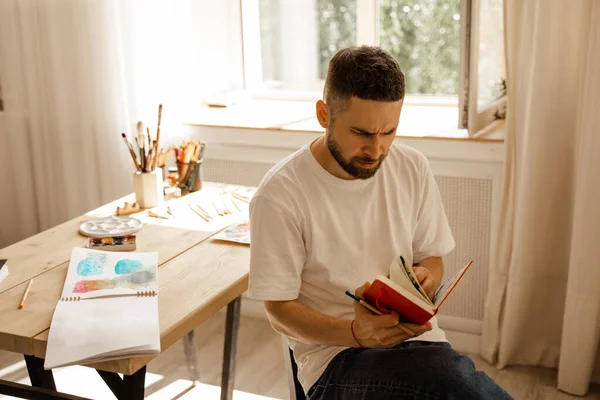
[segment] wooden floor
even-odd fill
[[[220,313],[196,329],[196,337],[200,362],[201,383],[191,390],[189,376],[186,366],[182,342],[178,343],[149,364],[146,382],[146,398],[152,400],[175,399],[219,399],[220,373],[223,349],[224,313]],[[280,338],[263,319],[244,317],[241,318],[234,400],[289,399]],[[540,400],[593,399],[600,400],[600,385],[593,385],[590,393],[585,397],[570,396],[555,389],[556,381],[556,374],[554,370],[528,367],[513,367],[498,371],[477,356],[472,356],[478,368],[484,371],[518,400]],[[115,399],[94,370],[82,367],[70,367],[55,370],[55,378],[58,390],[77,395],[97,399]],[[0,352],[0,379],[30,384],[24,362],[21,356],[12,353]],[[13,399],[0,395],[0,399]]]

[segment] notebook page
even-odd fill
[[[160,350],[160,336],[158,310],[158,296],[142,297],[124,296],[126,297],[100,298],[70,302],[59,301],[55,311],[50,329],[44,367],[48,369],[75,364],[83,364],[108,358],[124,358],[127,353],[139,348],[145,354],[158,354]]]

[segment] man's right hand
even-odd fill
[[[371,348],[388,348],[393,347],[402,342],[413,337],[396,325],[399,323],[399,315],[395,312],[384,315],[376,315],[357,302],[355,302],[354,307],[355,319],[353,324],[354,336],[361,346]],[[427,331],[431,330],[433,325],[429,322],[423,325],[418,325],[402,322],[402,325],[413,332],[418,336]],[[359,297],[364,300],[364,294],[370,285],[367,281],[363,286],[356,289],[355,294]]]

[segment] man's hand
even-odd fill
[[[392,347],[408,339],[414,337],[404,331],[400,327],[396,326],[399,322],[399,316],[395,311],[391,314],[381,315],[374,314],[365,307],[355,301],[354,308],[355,318],[353,326],[356,339],[362,347],[377,348],[387,348]],[[403,322],[402,325],[412,331],[417,336],[432,329],[432,325],[428,322],[424,325],[417,325]],[[366,283],[361,287],[356,289],[355,294],[359,297],[364,300],[364,294],[370,284]]]
[[[433,299],[435,292],[439,286],[430,270],[422,266],[417,265],[412,267],[418,280],[420,284],[423,288],[430,299]]]

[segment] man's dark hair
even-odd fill
[[[379,47],[363,45],[345,48],[337,52],[330,61],[324,88],[324,100],[330,107],[332,113],[345,110],[349,105],[349,101],[352,96],[365,100],[384,101],[394,102],[403,99],[405,94],[405,82],[404,75],[395,59],[388,53]]]

